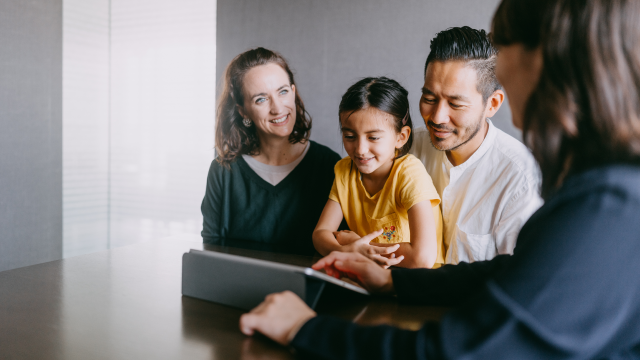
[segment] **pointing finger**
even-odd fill
[[[382,229],[378,230],[366,235],[360,239],[366,241],[367,243],[374,239],[383,233],[383,230]]]

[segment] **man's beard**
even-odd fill
[[[464,133],[469,135],[463,140],[459,142],[448,148],[441,147],[435,136],[430,135],[431,144],[436,150],[445,151],[452,151],[464,145],[476,136],[479,132],[482,127],[482,121],[484,121],[484,117],[482,115],[478,122],[474,125],[464,128]],[[459,133],[458,129],[449,130],[444,126],[436,124],[429,120],[427,124],[428,130],[432,131],[435,127],[435,129],[451,131],[455,134]],[[436,138],[436,142],[434,142],[434,138]]]

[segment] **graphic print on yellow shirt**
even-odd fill
[[[421,162],[412,155],[405,155],[395,161],[385,185],[378,193],[371,195],[365,189],[361,179],[361,174],[350,158],[346,157],[338,162],[335,167],[335,179],[329,198],[341,205],[343,215],[350,229],[362,237],[374,231],[382,229],[383,233],[372,241],[379,243],[391,243],[410,242],[410,231],[408,217],[408,211],[413,205],[426,200],[431,202],[436,228],[436,236],[438,251],[436,263],[443,263],[442,226],[442,218],[439,206],[440,199],[431,179]]]

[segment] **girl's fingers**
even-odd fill
[[[399,244],[395,244],[395,245],[387,247],[378,246],[374,245],[370,245],[369,252],[372,254],[390,254],[398,250],[400,246]]]
[[[380,265],[385,266],[392,266],[396,265],[401,262],[404,258],[404,256],[400,256],[396,258],[390,258],[384,257],[380,255],[372,255],[371,258],[373,260]]]
[[[371,255],[371,259],[375,261],[378,265],[383,265],[381,266],[387,265],[390,260],[390,259],[384,257],[380,255]]]
[[[398,258],[389,259],[389,261],[387,262],[389,266],[393,266],[399,264],[404,258],[403,254],[402,256],[396,257]]]

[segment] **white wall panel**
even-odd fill
[[[202,225],[200,206],[204,193],[208,167],[213,157],[213,136],[215,108],[215,38],[216,2],[211,0],[112,0],[111,15],[111,211],[111,244],[117,246],[182,233],[199,233]]]
[[[216,44],[216,0],[64,0],[64,256],[71,256],[172,235],[198,234],[202,226],[200,203],[204,195],[207,171],[213,156],[214,139]]]
[[[109,245],[108,232],[109,106],[109,0],[65,0],[63,4],[63,255],[67,257],[107,249]]]

